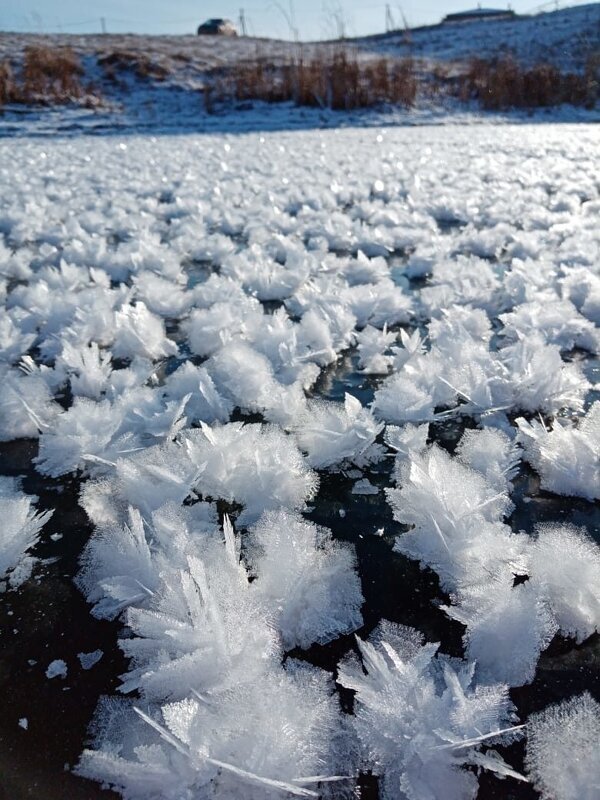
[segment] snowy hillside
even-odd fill
[[[346,45],[357,50],[361,57],[368,58],[382,54],[405,55],[436,61],[463,60],[473,55],[487,59],[509,51],[526,64],[548,60],[567,70],[580,68],[588,54],[600,48],[600,2],[508,20],[445,24],[418,28],[408,34],[401,32],[345,40]],[[95,34],[86,35],[58,34],[47,35],[0,33],[0,59],[18,57],[26,45],[70,46],[85,59],[117,51],[125,51],[145,56],[182,80],[197,77],[207,70],[230,66],[238,61],[260,56],[278,63],[297,56],[299,46],[292,42],[246,37],[149,36],[145,35]],[[304,57],[309,58],[318,50],[340,46],[338,42],[300,44]]]
[[[539,62],[550,62],[565,70],[580,70],[589,54],[600,51],[600,2],[586,5],[512,19],[473,21],[418,28],[413,31],[385,34],[355,40],[358,47],[364,50],[396,55],[401,54],[444,62],[466,59],[473,56],[489,60],[500,55],[511,54],[522,64],[533,64]]]

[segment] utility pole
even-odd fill
[[[395,27],[394,21],[389,3],[386,6],[386,19],[385,28],[386,32],[391,32]]]
[[[345,21],[343,13],[340,7],[333,12],[333,16],[336,24],[337,32],[337,36],[338,40],[345,40]]]
[[[402,19],[403,26],[405,31],[409,31],[410,27],[406,16],[403,10],[402,6],[398,5],[398,10]]]
[[[106,34],[106,21],[104,17],[101,17],[100,20],[101,26],[101,30],[102,34]]]
[[[241,8],[239,14],[239,25],[242,36],[246,37],[247,35],[246,21],[245,16],[245,12],[243,8]]]

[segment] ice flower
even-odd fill
[[[372,447],[376,438],[383,428],[383,424],[376,421],[369,409],[364,408],[358,399],[346,392],[344,404],[315,400],[308,401],[306,411],[297,418],[294,429],[300,448],[308,454],[308,463],[315,468],[329,468],[344,461],[357,462],[364,456],[368,458],[367,451]]]
[[[600,784],[600,765],[597,758],[597,745],[600,738],[600,704],[593,699],[587,691],[580,695],[548,707],[542,711],[531,715],[527,722],[527,744],[526,767],[533,784],[544,800],[596,800]]]
[[[472,765],[489,769],[501,775],[524,779],[494,753],[481,753],[480,744],[509,741],[518,733],[506,685],[496,684],[479,688],[473,681],[474,664],[455,664],[442,656],[436,657],[437,644],[424,644],[418,631],[384,621],[367,641],[358,640],[360,659],[352,655],[340,664],[338,680],[343,686],[354,691],[354,716],[351,721],[360,741],[365,764],[381,777],[383,800],[394,800],[400,796],[442,798],[453,800],[466,800],[476,795],[478,783],[475,773],[464,768]]]

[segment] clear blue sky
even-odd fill
[[[303,40],[335,37],[341,23],[347,35],[352,36],[385,31],[386,3],[375,0],[370,4],[365,0],[205,0],[201,2],[194,0],[82,0],[0,0],[0,29],[16,31],[87,33],[100,31],[103,16],[108,32],[167,33],[174,34],[193,33],[198,23],[210,17],[227,17],[237,22],[240,10],[244,5],[249,33],[253,35],[286,38],[292,38],[290,31],[294,24]],[[474,7],[478,4],[469,0],[391,0],[389,7],[394,21],[401,26],[403,13],[410,26],[438,22],[444,14]],[[550,10],[556,7],[556,2],[541,4],[536,0],[513,0],[512,6],[518,13],[532,13],[539,9]],[[509,3],[483,0],[482,6],[505,8]],[[589,0],[561,3],[559,7],[583,4]]]

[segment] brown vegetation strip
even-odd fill
[[[233,101],[291,102],[295,105],[350,110],[389,104],[409,108],[415,104],[418,93],[425,97],[454,96],[464,102],[475,100],[486,110],[545,107],[566,103],[592,108],[598,99],[600,80],[600,54],[590,57],[582,73],[561,73],[559,69],[549,64],[539,64],[529,68],[522,67],[510,57],[494,61],[473,59],[461,73],[440,63],[426,69],[409,58],[360,59],[355,53],[342,46],[333,51],[327,50],[307,58],[300,50],[298,56],[282,64],[261,55],[208,72],[204,91],[205,107],[208,112]],[[50,105],[74,102],[87,105],[98,105],[101,94],[95,86],[83,84],[84,70],[78,57],[70,47],[29,46],[24,49],[21,63],[16,65],[8,60],[0,61],[0,107],[7,104]],[[98,63],[103,69],[105,84],[125,90],[128,86],[122,80],[123,73],[129,73],[141,80],[165,81],[170,71],[143,53],[118,49],[107,53],[96,53]]]
[[[509,57],[492,63],[479,59],[472,60],[466,73],[460,80],[460,96],[462,100],[477,99],[485,110],[497,110],[513,108],[525,108],[548,107],[565,103],[592,108],[597,100],[600,80],[600,57],[596,56],[588,59],[584,73],[562,73],[554,66],[547,64],[538,64],[529,69],[520,67],[517,62]]]
[[[343,49],[331,55],[325,55],[306,60],[301,57],[281,66],[275,66],[264,58],[258,58],[239,64],[232,68],[213,76],[208,85],[205,96],[208,110],[212,110],[215,101],[242,100],[260,100],[272,103],[279,102],[292,102],[300,106],[311,106],[342,110],[365,108],[387,103],[410,107],[415,103],[418,83],[411,59],[394,60],[382,58],[375,61],[360,61]]]

